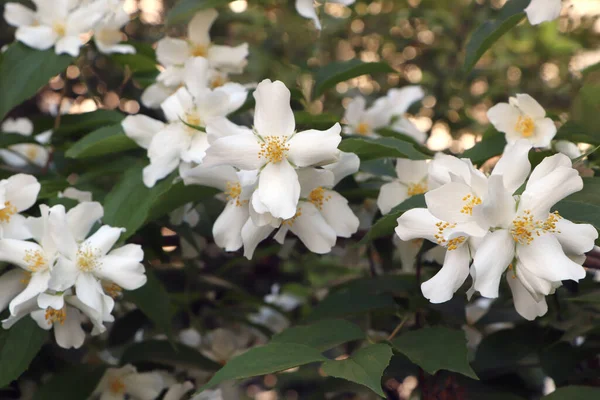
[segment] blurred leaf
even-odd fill
[[[126,343],[132,341],[137,331],[143,327],[148,321],[148,319],[144,313],[138,309],[129,312],[123,316],[115,320],[111,327],[107,342],[109,347],[118,346]]]
[[[324,351],[344,343],[365,338],[365,334],[359,327],[352,323],[341,319],[333,320],[322,320],[310,325],[304,325],[292,327],[273,337],[270,343],[293,343],[306,345]]]
[[[62,191],[68,187],[69,187],[69,183],[66,179],[60,178],[55,179],[39,179],[41,186],[40,191],[38,195],[38,200],[54,198],[58,195],[58,192]]]
[[[570,124],[565,128],[561,128],[558,133],[560,133],[560,138],[566,138],[573,141],[578,140],[593,144],[600,144],[600,135],[597,128],[597,117],[600,110],[600,84],[594,83],[585,83],[579,92],[572,101]]]
[[[395,229],[397,226],[397,219],[405,212],[414,208],[426,208],[425,200],[423,195],[416,195],[408,199],[392,209],[389,213],[383,216],[374,223],[369,231],[361,241],[360,244],[365,244],[380,237],[381,237],[393,234]]]
[[[600,290],[599,290],[581,295],[574,297],[570,297],[566,300],[574,302],[595,303],[600,303]]]
[[[143,54],[135,53],[137,54],[112,54],[110,57],[118,63],[124,66],[128,66],[133,73],[138,73],[151,72],[158,71],[157,66],[156,60]]]
[[[82,158],[95,157],[103,155],[116,153],[139,147],[135,142],[125,135],[121,124],[116,124],[98,129],[90,133],[72,145],[65,153],[66,157],[78,159]]]
[[[22,143],[26,143],[39,144],[32,136],[25,136],[20,134],[12,133],[8,133],[0,132],[0,148],[6,148],[13,145]]]
[[[315,99],[322,95],[326,90],[333,87],[337,84],[356,77],[367,74],[382,73],[392,73],[397,72],[385,62],[364,62],[358,59],[352,59],[348,61],[332,62],[318,70],[315,74],[315,83],[312,95],[313,99]]]
[[[330,318],[335,318],[365,313],[372,311],[384,309],[393,309],[396,305],[393,298],[390,294],[386,293],[375,294],[352,290],[340,290],[329,295],[314,308],[307,318],[307,321],[313,321]]]
[[[545,400],[587,400],[596,399],[600,398],[600,388],[587,386],[569,386],[565,387],[559,388],[554,392],[542,398]]]
[[[221,365],[203,355],[194,348],[180,344],[176,344],[161,340],[151,340],[133,344],[126,349],[121,358],[121,364],[136,363],[148,361],[183,366],[187,368],[198,368],[205,371],[215,371],[219,369]]]
[[[323,363],[322,368],[325,373],[331,376],[341,378],[364,385],[382,397],[386,397],[381,387],[381,380],[384,372],[388,365],[393,354],[392,349],[386,344],[381,343],[379,344],[373,344],[358,350],[349,358],[344,360],[330,360]]]
[[[540,351],[540,364],[545,373],[552,378],[557,386],[561,386],[567,383],[569,379],[576,371],[576,369],[580,362],[591,355],[584,349],[576,348],[565,342],[560,342]]]
[[[488,21],[478,28],[472,35],[466,47],[466,52],[464,68],[465,72],[470,72],[478,61],[491,46],[501,37],[520,22],[525,16],[524,10],[529,4],[531,0],[512,0],[506,3],[495,20]]]
[[[335,115],[327,113],[313,114],[306,111],[295,111],[294,114],[296,125],[296,130],[308,129],[312,129],[325,130],[331,128],[334,124],[339,122],[339,117]]]
[[[58,399],[65,400],[77,400],[89,398],[97,386],[107,367],[101,366],[91,366],[83,364],[75,367],[71,367],[54,375],[45,383],[38,387],[33,397],[33,400],[54,400]]]
[[[416,277],[411,274],[405,275],[390,275],[362,278],[356,279],[345,283],[339,286],[340,290],[360,291],[362,292],[374,294],[387,292],[395,294],[403,292],[413,292],[418,287]],[[339,287],[337,287],[331,290],[335,290]]]
[[[434,374],[440,370],[446,370],[459,373],[474,379],[479,379],[469,364],[468,357],[467,344],[464,331],[460,330],[455,330],[439,326],[437,327],[428,327],[404,333],[392,341],[393,347],[403,354],[430,374]]]
[[[495,156],[501,155],[506,145],[505,135],[493,129],[486,136],[485,134],[481,141],[477,143],[471,148],[465,151],[461,156],[463,158],[467,158],[471,159],[472,163],[479,166],[491,158]]]
[[[326,361],[327,359],[321,355],[320,351],[314,348],[304,345],[289,343],[270,343],[264,346],[255,347],[228,361],[210,380],[207,384],[200,388],[201,391],[215,386],[227,380],[239,379],[273,373],[289,369],[298,366],[316,362]]]
[[[171,8],[167,15],[166,24],[169,25],[183,23],[192,18],[197,11],[209,8],[215,8],[221,6],[226,6],[229,2],[229,0],[181,0]]]
[[[209,197],[212,197],[219,193],[219,190],[209,187],[197,185],[190,185],[186,186],[183,182],[178,182],[159,195],[153,203],[147,221],[152,221],[186,204],[191,202],[195,203]]]
[[[598,230],[600,230],[600,177],[583,178],[584,186],[582,190],[571,195],[557,204],[554,209],[559,212],[561,216],[574,222],[592,224]]]
[[[361,161],[374,159],[391,157],[396,158],[407,158],[413,160],[424,160],[430,157],[417,149],[414,144],[391,137],[373,138],[368,138],[353,137],[342,140],[338,148],[343,151],[356,153],[360,157]]]
[[[57,138],[70,136],[76,133],[83,132],[89,132],[106,126],[120,123],[124,119],[124,115],[117,111],[111,110],[100,109],[95,111],[78,114],[70,114],[61,116],[60,125],[53,135],[53,140]]]
[[[47,84],[49,79],[65,70],[75,58],[68,55],[56,55],[54,48],[42,51],[33,49],[19,42],[15,42],[4,52],[0,66],[0,120],[2,120],[10,110],[34,95],[39,89]]]
[[[4,387],[17,378],[26,370],[48,337],[48,331],[41,329],[32,318],[27,317],[22,319],[9,329],[0,331],[0,387]]]
[[[171,317],[171,312],[169,296],[161,282],[152,271],[146,268],[147,283],[143,286],[133,291],[125,291],[124,296],[125,300],[135,303],[142,312],[161,330],[172,340]]]

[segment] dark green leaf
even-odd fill
[[[195,349],[181,344],[175,344],[162,340],[151,340],[133,344],[126,349],[121,358],[121,364],[145,362],[150,361],[160,363],[174,364],[181,366],[197,368],[206,371],[215,371],[219,369],[221,365],[212,360],[208,359]]]
[[[4,133],[0,133],[0,148],[6,148],[13,145],[23,143],[28,143],[39,144],[34,138],[30,136],[26,136],[14,133],[6,133],[2,132]]]
[[[148,321],[148,319],[142,311],[138,309],[129,312],[123,316],[115,320],[111,327],[108,339],[108,346],[111,347],[121,345],[133,340],[136,334]]]
[[[78,114],[69,114],[61,117],[59,129],[54,132],[53,139],[70,136],[82,132],[89,132],[106,126],[120,123],[124,119],[124,115],[117,111],[100,109],[95,111]]]
[[[392,157],[395,158],[406,158],[414,160],[424,160],[430,157],[417,149],[414,144],[391,137],[373,138],[365,138],[353,137],[342,140],[338,148],[343,151],[356,153],[362,160],[367,160]]]
[[[379,343],[371,345],[360,349],[349,358],[344,360],[330,360],[323,363],[322,367],[324,372],[331,376],[341,378],[364,385],[382,397],[386,397],[381,387],[381,381],[383,374],[389,363],[393,353],[390,347],[386,344]]]
[[[592,178],[583,178],[584,186],[582,191],[573,194],[557,204],[554,209],[558,211],[561,216],[574,222],[592,224],[598,230],[600,230],[600,178],[596,177]]]
[[[333,62],[318,70],[315,75],[315,83],[312,95],[313,99],[320,96],[328,89],[333,87],[337,84],[356,77],[367,74],[384,73],[393,73],[396,71],[386,63],[382,62],[364,62],[358,59],[352,59],[352,60],[340,62]]]
[[[396,305],[392,296],[386,293],[376,294],[346,290],[340,290],[329,295],[313,309],[306,319],[309,321],[314,321],[322,319],[343,317],[346,316],[360,314],[372,311],[384,309],[393,309]]]
[[[167,19],[166,23],[169,25],[183,23],[192,18],[194,14],[198,11],[209,8],[213,8],[227,5],[230,0],[181,0],[171,8],[167,15]]]
[[[365,338],[364,332],[354,324],[344,320],[336,319],[334,320],[322,320],[310,325],[296,326],[288,329],[273,337],[271,343],[293,343],[306,345],[324,351],[344,343]]]
[[[84,364],[69,368],[53,376],[36,391],[32,400],[54,400],[58,399],[65,400],[77,400],[89,398],[97,386],[107,367],[101,366],[89,366]]]
[[[571,297],[566,300],[574,302],[593,303],[599,303],[600,305],[600,290],[597,290],[592,292],[577,296],[578,297]]]
[[[179,182],[174,184],[159,196],[154,202],[151,208],[147,221],[152,221],[190,202],[195,203],[207,198],[212,197],[220,192],[217,189],[198,185],[190,185],[186,186],[183,182]]]
[[[48,332],[40,328],[32,318],[27,317],[22,319],[7,331],[0,332],[3,344],[0,350],[0,387],[4,387],[14,380],[18,378],[23,372],[27,370],[31,362],[38,352],[48,337]]]
[[[52,198],[57,196],[58,192],[62,191],[68,187],[69,183],[64,179],[43,179],[45,180],[40,179],[41,188],[38,196],[38,200]]]
[[[199,390],[204,390],[215,386],[227,380],[240,379],[272,373],[315,362],[320,362],[328,360],[317,349],[304,345],[289,343],[271,343],[265,346],[255,347],[232,359],[212,377],[210,381]]]
[[[584,349],[576,348],[565,342],[560,342],[540,351],[540,364],[545,373],[552,378],[557,386],[561,386],[567,383],[570,377],[575,373],[576,369],[580,362],[591,355]]]
[[[127,150],[138,147],[135,142],[125,135],[121,124],[116,124],[98,129],[90,133],[72,145],[68,150],[65,155],[70,158],[84,158],[93,157],[121,152]]]
[[[314,129],[325,130],[331,128],[334,124],[339,122],[339,117],[335,115],[327,113],[313,114],[306,111],[295,111],[294,114],[296,125],[296,130],[309,129]]]
[[[132,72],[137,73],[152,72],[157,71],[157,64],[156,60],[143,54],[135,53],[137,54],[114,54],[110,57],[120,64],[124,66],[128,66]]]
[[[393,234],[395,229],[397,226],[397,219],[405,212],[414,208],[426,208],[425,200],[423,195],[417,195],[408,199],[394,208],[387,214],[383,216],[373,224],[370,230],[360,242],[364,244],[381,237]]]
[[[493,130],[472,148],[465,151],[461,157],[470,159],[474,165],[480,165],[489,159],[495,156],[501,155],[506,145],[505,135],[497,131]]]
[[[475,31],[466,47],[466,52],[464,68],[466,72],[470,72],[477,62],[483,55],[498,39],[515,26],[525,17],[524,9],[528,6],[531,0],[510,0],[503,8],[496,19],[492,21],[488,21],[481,26]]]
[[[65,70],[74,59],[68,55],[56,55],[54,48],[43,51],[33,49],[19,42],[16,42],[9,46],[2,59],[0,66],[0,120],[2,120],[11,109],[36,94],[39,89],[47,84],[49,79]]]
[[[422,329],[406,332],[392,341],[393,347],[406,356],[413,362],[418,365],[430,374],[434,374],[440,370],[446,370],[463,374],[474,379],[479,379],[469,364],[467,350],[465,334],[462,330],[455,330],[443,327],[427,327]]]
[[[542,398],[545,400],[587,400],[596,399],[600,398],[600,388],[595,387],[583,386],[568,386],[566,387],[559,388],[554,392]]]
[[[355,292],[362,292],[374,294],[383,293],[391,293],[395,294],[405,292],[413,292],[418,287],[416,277],[413,275],[384,275],[386,276],[381,276],[355,279],[339,286],[340,290],[347,290]]]
[[[598,133],[596,121],[598,113],[600,112],[600,84],[594,83],[585,83],[579,92],[572,101],[570,124],[565,124],[566,127],[562,127],[557,134],[557,138],[565,138],[574,141],[581,141],[594,144],[600,144],[600,136]]]

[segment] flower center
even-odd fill
[[[66,32],[66,27],[64,23],[60,22],[55,22],[53,25],[53,31],[59,36],[64,36]]]
[[[114,299],[120,296],[122,292],[122,288],[116,284],[115,283],[103,281],[102,284],[103,289],[105,293]]]
[[[479,197],[469,194],[466,196],[462,198],[464,199],[462,199],[465,203],[460,212],[464,214],[467,214],[472,216],[473,208],[473,207],[482,203],[482,201]]]
[[[39,152],[38,146],[34,145],[30,145],[26,147],[25,154],[26,158],[30,160],[31,161],[35,160]]]
[[[331,199],[331,195],[326,195],[325,189],[322,187],[318,187],[314,189],[313,189],[308,196],[308,200],[313,204],[319,209],[321,210],[325,202]]]
[[[563,217],[561,217],[558,212],[551,213],[546,220],[534,220],[530,210],[525,210],[522,216],[519,216],[514,219],[510,231],[514,241],[520,244],[527,245],[531,244],[535,238],[547,233],[561,233],[556,228],[556,222]]]
[[[356,128],[356,132],[361,135],[366,135],[370,133],[371,129],[369,124],[362,122],[358,124],[358,125]]]
[[[286,220],[282,221],[282,225],[287,225],[291,227],[294,223],[297,218],[302,215],[302,212],[301,207],[298,207],[296,214],[292,217]]]
[[[185,122],[189,125],[196,127],[198,126],[202,126],[202,120],[198,114],[194,113],[186,113],[185,116]],[[190,127],[188,126],[188,128],[192,128]]]
[[[81,271],[86,272],[91,272],[100,265],[98,251],[86,246],[79,249],[76,254],[77,266]]]
[[[289,147],[286,142],[287,137],[275,136],[266,136],[263,143],[261,143],[261,148],[258,154],[258,158],[264,158],[273,163],[278,163],[282,161],[287,155],[288,150],[289,152]]]
[[[211,80],[210,85],[212,89],[214,89],[223,86],[227,81],[227,80],[224,76],[220,75],[217,75]]]
[[[28,267],[29,271],[33,272],[37,272],[48,268],[48,261],[45,255],[42,251],[38,250],[35,251],[31,250],[26,250],[25,255],[23,259]]]
[[[241,200],[240,197],[242,192],[242,188],[239,182],[232,182],[228,181],[226,184],[226,189],[224,193],[226,196],[226,200],[229,201],[235,200],[235,205],[239,207],[249,202],[247,200]]]
[[[59,323],[63,325],[66,319],[66,312],[64,306],[61,310],[56,310],[50,307],[49,306],[46,310],[45,314],[45,318],[48,322],[53,324],[55,323]]]
[[[4,208],[0,210],[0,222],[7,223],[10,221],[12,215],[16,214],[17,210],[15,206],[14,206],[9,202],[5,202],[4,207]]]
[[[208,53],[208,47],[204,45],[196,44],[192,46],[190,52],[192,57],[206,57]]]
[[[115,377],[111,379],[110,380],[108,387],[109,385],[109,391],[114,394],[123,394],[125,391],[126,387],[124,383],[121,379]]]
[[[417,183],[413,183],[408,185],[408,196],[412,196],[426,193],[428,189],[427,183],[421,182]]]
[[[521,133],[522,136],[527,138],[530,137],[534,134],[535,128],[535,124],[532,118],[528,117],[519,116],[518,120],[516,124],[515,129],[517,132]]]
[[[441,221],[435,224],[438,230],[438,233],[434,235],[438,245],[446,247],[449,251],[456,250],[459,246],[465,242],[467,238],[465,236],[461,236],[448,240],[447,241],[443,232],[447,229],[452,229],[456,227],[456,224],[447,222]]]

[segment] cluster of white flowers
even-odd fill
[[[471,292],[479,291],[483,297],[497,298],[501,275],[508,269],[507,279],[513,294],[516,310],[524,317],[530,320],[547,312],[545,297],[561,285],[562,280],[579,280],[586,276],[582,264],[585,259],[584,253],[592,249],[598,233],[590,224],[575,224],[550,211],[556,203],[571,194],[582,189],[584,183],[566,155],[558,154],[545,158],[532,172],[528,154],[532,146],[529,141],[522,139],[508,146],[489,177],[473,167],[469,160],[445,155],[431,160],[428,174],[441,185],[425,194],[427,208],[410,209],[399,218],[396,232],[402,240],[421,238],[429,240],[447,249],[442,269],[431,279],[421,285],[424,296],[434,303],[446,302],[471,274],[473,281]]]
[[[93,335],[105,332],[104,322],[113,322],[112,312],[114,305],[113,298],[120,294],[122,289],[133,290],[145,285],[146,279],[142,262],[144,255],[140,245],[130,244],[112,250],[124,229],[103,225],[90,235],[91,231],[103,216],[104,212],[102,205],[96,202],[84,201],[68,211],[61,204],[51,207],[40,205],[40,217],[26,217],[19,214],[35,204],[40,188],[38,181],[32,175],[18,174],[0,182],[0,238],[0,260],[18,267],[10,270],[0,277],[0,310],[9,309],[11,315],[1,323],[4,329],[8,329],[23,317],[31,316],[41,328],[48,330],[54,327],[56,342],[63,348],[80,347],[86,336],[81,324],[88,319],[94,324]]]
[[[201,78],[203,86],[213,90],[226,85],[229,79],[229,74],[241,74],[247,64],[248,50],[248,44],[244,43],[235,47],[212,44],[209,33],[211,27],[218,16],[218,12],[212,8],[195,13],[188,26],[187,38],[176,38],[166,37],[158,41],[156,49],[157,60],[162,66],[162,71],[157,78],[157,82],[149,86],[142,95],[141,100],[146,107],[153,108],[159,108],[164,100],[175,92],[183,85],[188,85],[189,69],[188,61],[199,57],[205,60],[206,65],[200,65],[195,73]]]
[[[10,146],[6,149],[0,150],[0,156],[5,163],[16,168],[21,168],[31,164],[40,167],[45,167],[49,159],[49,152],[45,146],[49,143],[53,132],[49,130],[36,135],[34,138],[38,144],[32,143],[23,143]],[[9,118],[4,121],[0,127],[0,131],[6,133],[16,134],[29,137],[33,134],[34,130],[33,122],[26,118],[19,118],[13,119]]]
[[[94,32],[94,40],[99,51],[106,54],[115,53],[135,53],[135,48],[130,45],[119,44],[123,40],[123,35],[120,30],[129,20],[129,16],[123,8],[125,2],[120,0],[33,0],[37,10],[34,11],[18,3],[6,3],[4,11],[4,19],[11,25],[17,28],[15,35],[17,40],[35,49],[44,50],[54,47],[57,54],[65,53],[75,57],[79,55],[80,49],[89,38],[89,33]]]

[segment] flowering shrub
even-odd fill
[[[0,398],[7,399],[353,399],[539,399],[600,399],[598,353],[600,318],[598,312],[600,189],[596,151],[600,146],[596,123],[600,102],[598,66],[586,50],[598,45],[598,9],[560,0],[531,0],[442,2],[430,0],[328,0],[322,6],[310,0],[202,0],[158,1],[90,0],[34,0],[30,2],[4,2],[0,78]]]

